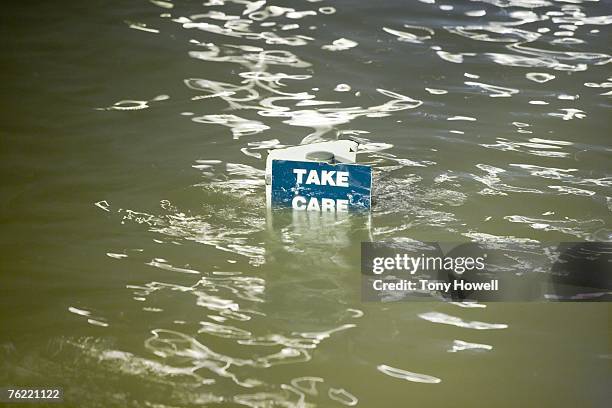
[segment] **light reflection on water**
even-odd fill
[[[612,84],[606,40],[611,22],[610,7],[589,1],[512,0],[389,2],[333,2],[312,0],[280,5],[265,1],[211,0],[201,4],[151,0],[146,12],[120,20],[131,36],[150,36],[151,45],[168,41],[181,50],[186,74],[165,71],[178,86],[170,90],[148,83],[150,95],[124,95],[121,89],[112,90],[116,98],[91,106],[97,115],[173,115],[203,134],[201,145],[184,147],[181,168],[199,175],[199,182],[178,187],[189,192],[135,203],[119,193],[94,202],[97,214],[120,237],[99,249],[118,270],[133,271],[117,291],[118,306],[102,302],[90,306],[88,297],[67,304],[64,312],[99,333],[81,336],[66,333],[50,346],[58,356],[82,368],[178,388],[170,396],[158,394],[133,403],[140,407],[230,403],[253,407],[358,405],[375,406],[369,381],[396,401],[410,383],[430,384],[433,389],[462,381],[453,365],[458,361],[481,364],[483,360],[513,346],[507,341],[539,330],[541,322],[479,304],[418,304],[390,310],[359,303],[359,242],[379,239],[472,240],[489,242],[610,239],[609,97]],[[371,216],[268,212],[265,207],[264,170],[266,150],[348,136],[360,141],[359,162],[373,165],[375,205]],[[508,361],[488,360],[481,370],[504,370]],[[376,351],[361,344],[368,342],[410,357]],[[99,391],[116,404],[125,404],[129,397],[111,397],[103,387]]]
[[[445,12],[442,24],[431,18],[432,26],[405,23],[379,27],[400,44],[388,46],[409,53],[408,44],[427,48],[441,62],[468,66],[455,84],[446,80],[420,87],[429,94],[397,84],[393,91],[375,83],[369,84],[368,99],[363,99],[360,86],[348,77],[334,87],[335,94],[312,87],[323,74],[312,61],[313,51],[302,54],[299,49],[317,43],[322,53],[359,52],[363,35],[335,34],[340,38],[317,40],[318,25],[333,24],[329,16],[343,9],[306,3],[307,9],[274,6],[265,2],[215,1],[206,4],[206,12],[183,13],[180,7],[165,16],[187,31],[200,30],[208,35],[191,34],[189,57],[205,64],[232,64],[239,68],[230,75],[188,78],[183,83],[196,94],[190,98],[196,104],[184,115],[197,124],[226,126],[237,143],[233,149],[260,161],[260,166],[223,162],[210,155],[198,160],[192,167],[202,172],[203,181],[196,186],[214,196],[226,197],[236,203],[232,209],[211,205],[206,215],[187,215],[168,202],[162,204],[168,214],[150,215],[123,209],[123,220],[142,221],[161,239],[192,240],[247,259],[252,268],[244,272],[197,272],[205,275],[188,287],[155,281],[132,287],[136,299],[147,301],[165,290],[188,295],[208,314],[191,332],[156,327],[144,346],[159,358],[168,375],[187,374],[202,384],[223,384],[227,378],[243,389],[262,389],[257,393],[233,395],[232,401],[249,406],[307,406],[326,380],[321,377],[302,377],[275,387],[258,377],[258,371],[279,364],[293,365],[296,373],[316,356],[316,352],[327,340],[357,326],[348,314],[331,324],[321,317],[316,326],[326,329],[316,332],[287,331],[260,333],[272,318],[264,311],[271,278],[261,271],[283,270],[282,288],[316,299],[335,293],[341,301],[331,307],[338,313],[350,292],[336,289],[343,284],[318,270],[342,276],[355,271],[358,242],[375,239],[393,239],[417,231],[426,236],[462,235],[475,240],[516,239],[513,235],[488,234],[468,220],[472,216],[454,208],[462,208],[476,197],[513,197],[517,194],[571,196],[601,201],[611,181],[604,172],[586,174],[573,160],[583,147],[570,140],[556,139],[539,124],[549,118],[565,121],[590,120],[583,98],[600,98],[606,94],[582,96],[557,85],[562,72],[583,72],[611,61],[606,53],[578,51],[573,47],[588,43],[589,29],[612,24],[610,17],[594,15],[578,2],[555,4],[550,2],[486,1],[476,4],[439,5],[439,13]],[[341,218],[328,214],[266,214],[263,210],[263,161],[266,149],[282,146],[275,129],[278,123],[313,129],[297,143],[310,143],[349,134],[361,141],[361,161],[374,165],[376,206],[372,218]],[[505,119],[514,131],[461,140],[477,148],[513,155],[489,165],[484,154],[468,172],[449,168],[434,154],[424,157],[417,154],[398,155],[392,148],[406,143],[396,138],[390,144],[383,134],[371,133],[377,120],[392,118],[403,111],[447,107],[445,99],[456,94],[490,99],[486,106],[508,98],[514,100],[513,111]],[[524,224],[534,230],[557,232],[570,239],[590,239],[605,226],[606,208],[598,215],[556,218],[557,211],[547,211],[538,217],[500,212],[496,222]],[[475,134],[487,110],[455,108],[437,116],[447,121],[449,134]],[[476,330],[513,329],[509,324],[468,320],[434,310],[418,313],[424,321]],[[437,384],[443,379],[379,363],[376,368],[385,375],[414,382]],[[359,403],[359,390],[339,388],[326,384],[328,399],[350,406]],[[454,340],[449,351],[494,350],[494,345]],[[240,350],[241,358],[215,350],[198,340],[213,336],[236,345],[217,343],[221,349]],[[151,261],[148,265],[174,272],[191,272],[164,262]],[[584,87],[608,89],[610,78],[599,77]],[[506,74],[486,75],[483,66]],[[354,129],[365,121],[374,121],[364,129]],[[299,316],[304,312],[286,310],[285,314]],[[114,104],[108,109],[120,109],[126,101]],[[344,307],[362,317],[362,310]],[[257,349],[251,357],[244,347]],[[436,9],[436,1],[422,1]],[[540,162],[529,157],[557,160]],[[307,279],[298,271],[309,270]]]

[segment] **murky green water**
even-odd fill
[[[0,123],[1,266],[0,385],[63,386],[68,407],[309,406],[334,407],[489,406],[605,406],[610,397],[610,307],[606,304],[492,304],[476,308],[433,302],[380,304],[360,302],[359,242],[404,237],[425,240],[487,240],[517,238],[545,241],[610,240],[611,200],[610,95],[612,84],[609,49],[612,2],[579,0],[385,1],[150,1],[10,3],[1,12],[2,119]],[[362,138],[360,161],[375,167],[377,205],[370,218],[280,214],[273,218],[266,212],[263,173],[267,148],[349,136]]]

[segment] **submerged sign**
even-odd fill
[[[357,210],[369,210],[371,205],[371,168],[368,166],[352,164],[330,164],[321,162],[303,161],[273,160],[272,165],[272,177],[271,198],[273,206],[292,208],[298,210],[321,211],[334,211],[343,212]]]

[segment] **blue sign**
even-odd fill
[[[341,212],[357,210],[369,210],[371,205],[371,170],[370,166],[351,164],[330,164],[321,162],[303,161],[272,160],[272,169],[271,202],[273,207],[281,207],[292,208],[296,210],[323,211],[336,211]]]

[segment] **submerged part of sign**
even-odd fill
[[[296,210],[321,211],[332,211],[343,212],[357,210],[369,210],[371,205],[371,170],[370,166],[342,163],[336,164],[312,161],[272,160],[271,177],[271,203],[273,207],[281,207],[292,208]]]

